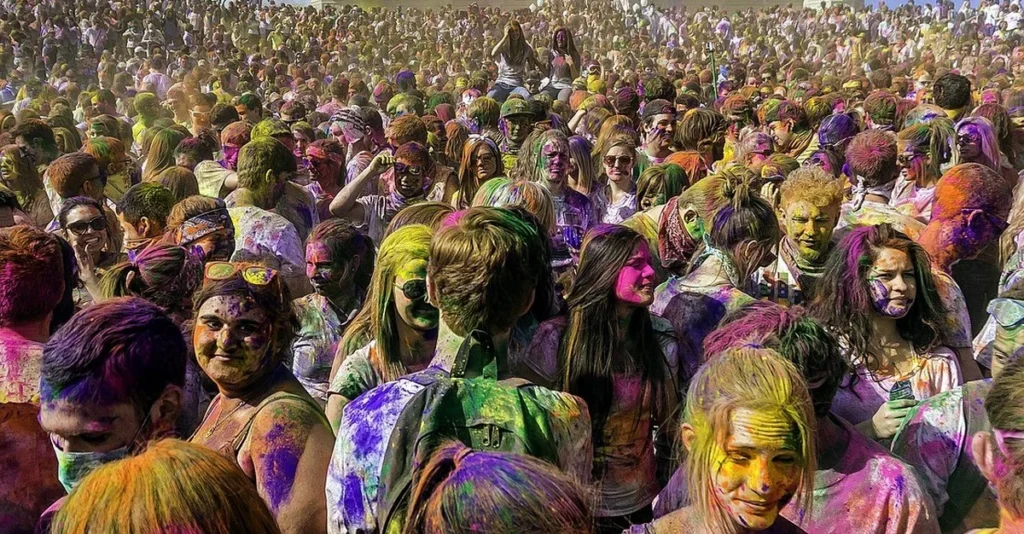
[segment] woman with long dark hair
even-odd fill
[[[500,152],[497,145],[490,139],[480,136],[473,136],[468,140],[463,149],[458,170],[458,178],[459,188],[453,195],[451,204],[458,209],[464,209],[469,207],[480,185],[494,177],[503,176],[505,172]]]
[[[886,440],[892,437],[912,408],[920,401],[960,385],[962,380],[955,353],[951,349],[939,345],[941,327],[946,313],[935,286],[927,253],[916,243],[887,224],[853,229],[840,243],[830,256],[818,286],[830,290],[817,292],[810,306],[811,313],[840,337],[847,360],[854,368],[854,374],[841,386],[833,404],[833,411],[851,423],[867,436],[876,440]]]
[[[665,321],[651,318],[647,308],[654,299],[655,275],[647,243],[638,233],[619,225],[599,225],[587,233],[582,247],[580,263],[567,296],[568,316],[549,320],[541,324],[529,347],[525,375],[537,382],[562,389],[584,399],[590,408],[595,452],[594,479],[600,481],[600,502],[596,513],[600,518],[600,532],[619,532],[633,523],[649,521],[652,517],[651,504],[658,491],[653,437],[655,426],[664,429],[676,404],[676,386],[673,380],[676,364],[676,344]]]
[[[567,102],[572,93],[572,81],[580,75],[580,55],[576,48],[571,32],[566,27],[558,27],[553,31],[547,62],[549,67],[548,74],[549,83],[541,91],[549,95],[552,99]]]

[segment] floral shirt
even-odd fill
[[[339,427],[327,478],[328,532],[332,534],[376,532],[378,527],[376,519],[379,488],[384,460],[391,435],[405,408],[424,387],[413,380],[400,379],[372,389],[345,406]],[[542,387],[529,387],[520,394],[532,396],[534,401],[546,408],[561,469],[584,483],[589,482],[593,458],[593,451],[590,436],[590,419],[584,402],[571,395],[554,392]],[[435,366],[415,374],[419,377],[446,378],[449,373]],[[503,407],[483,405],[482,416],[489,409],[508,409]]]
[[[618,202],[612,202],[604,188],[598,188],[592,193],[590,198],[597,218],[601,223],[608,224],[619,224],[631,217],[637,212],[637,200],[635,190],[625,194]]]
[[[43,350],[44,344],[28,340],[5,330],[0,330],[0,403],[38,403],[40,399],[39,385],[41,376]]]
[[[330,370],[340,341],[345,328],[358,311],[358,307],[341,318],[326,298],[316,293],[312,293],[294,301],[293,306],[300,325],[292,345],[292,370],[296,377],[313,398],[322,404],[326,402]]]

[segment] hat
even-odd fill
[[[306,113],[305,108],[301,102],[295,100],[287,102],[281,106],[279,113],[282,121],[288,124],[290,124],[304,120]]]
[[[512,116],[527,115],[533,115],[528,102],[519,98],[510,98],[505,101],[500,110],[500,117],[504,118]]]
[[[642,118],[643,122],[657,115],[664,114],[669,114],[675,116],[675,109],[671,102],[663,99],[655,99],[655,100],[648,102],[644,108]]]

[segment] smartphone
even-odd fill
[[[914,400],[915,398],[909,379],[897,381],[889,392],[889,401],[902,400]]]

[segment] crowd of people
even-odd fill
[[[256,2],[93,0],[2,0],[0,12],[0,532],[403,533],[1024,533],[1024,178],[1024,30],[1020,3],[992,2],[868,8],[774,6],[736,12],[599,0],[542,0],[515,12],[492,7],[417,9],[305,8]]]

